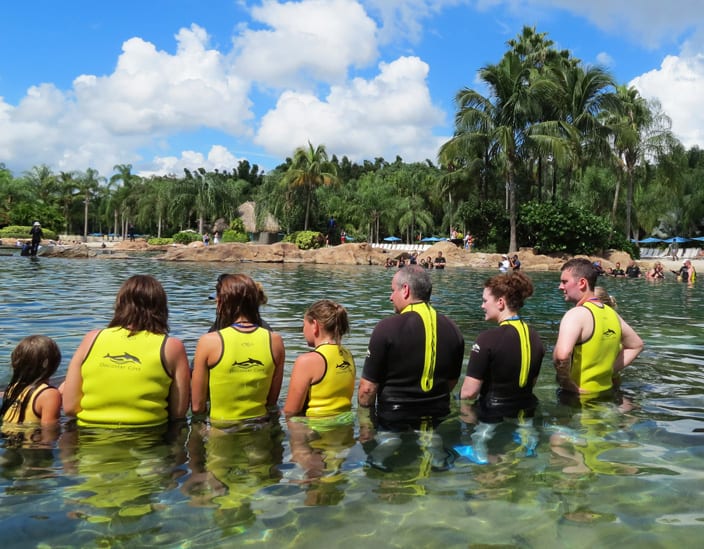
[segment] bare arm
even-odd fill
[[[62,396],[64,413],[68,416],[75,417],[80,410],[80,403],[83,395],[82,390],[82,378],[81,367],[88,353],[100,330],[94,330],[85,335],[83,340],[75,352],[68,366],[66,378],[63,384]]]
[[[270,389],[267,398],[267,407],[277,406],[283,380],[285,356],[285,349],[282,337],[278,333],[272,332],[272,346],[273,356],[275,363],[275,369]]]
[[[370,407],[375,405],[378,388],[378,384],[370,381],[362,377],[360,380],[358,390],[358,404],[363,407]]]
[[[179,339],[172,337],[168,337],[164,349],[166,367],[172,379],[169,395],[169,415],[170,419],[180,419],[185,418],[188,409],[190,398],[190,374],[188,360],[185,348],[183,344]]]
[[[209,383],[209,368],[211,360],[215,361],[221,350],[221,342],[216,331],[202,336],[198,342],[195,353],[191,384],[191,405],[193,414],[200,414],[207,412],[207,403]]]
[[[576,344],[584,340],[585,332],[585,324],[590,325],[593,332],[593,322],[591,319],[591,315],[584,307],[575,307],[569,311],[564,315],[559,328],[558,338],[553,353],[553,361],[556,371],[556,376],[559,386],[566,390],[574,392],[579,392],[579,388],[570,377],[572,353]]]
[[[613,367],[614,373],[619,372],[631,364],[644,348],[644,344],[642,340],[634,330],[619,316],[622,333],[622,349],[617,357]]]
[[[323,357],[316,353],[310,352],[299,356],[294,363],[293,369],[289,383],[289,387],[284,409],[284,413],[286,417],[298,414],[302,412],[311,384],[320,379],[323,373],[325,365]]]
[[[43,390],[37,397],[34,402],[35,411],[40,418],[40,422],[43,427],[57,424],[59,420],[62,402],[62,398],[60,393],[57,388],[50,387]]]
[[[482,380],[477,379],[469,376],[465,376],[463,384],[460,393],[460,399],[472,399],[476,398],[479,393],[482,384]]]

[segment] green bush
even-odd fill
[[[315,231],[298,231],[288,235],[282,240],[285,242],[291,242],[297,245],[301,249],[303,250],[320,248],[324,246],[325,242],[325,238],[322,233]]]
[[[230,229],[224,231],[222,235],[222,242],[232,242],[245,243],[249,242],[249,236],[244,232],[239,232],[235,230]]]
[[[563,202],[554,203],[540,202],[530,202],[521,206],[520,213],[520,240],[535,248],[538,253],[546,254],[553,253],[583,254],[587,255],[598,254],[611,247],[612,235],[612,227],[606,219],[597,216],[588,211],[575,207]],[[616,249],[624,249],[621,244]]]
[[[195,241],[199,241],[203,238],[199,233],[189,230],[185,230],[187,231],[182,231],[173,235],[173,243],[183,244],[187,245]]]
[[[30,226],[24,226],[15,225],[11,226],[7,226],[1,229],[0,230],[0,238],[23,239],[30,239],[31,237],[29,233],[32,227]],[[58,236],[55,231],[42,227],[43,238],[50,240],[58,240]]]
[[[230,224],[229,230],[238,233],[242,233],[246,234],[247,231],[245,229],[244,224],[242,219],[238,217],[238,218],[233,219]]]
[[[168,245],[172,244],[175,240],[172,238],[151,238],[147,241],[149,245],[159,246]]]

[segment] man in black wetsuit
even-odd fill
[[[432,284],[428,271],[417,265],[411,265],[398,270],[392,280],[390,299],[393,303],[396,315],[381,320],[373,330],[358,390],[358,401],[360,406],[374,408],[380,425],[402,423],[412,425],[424,418],[441,418],[449,414],[450,394],[456,384],[461,372],[464,350],[464,339],[455,323],[447,317],[436,312],[429,304]]]
[[[437,313],[429,303],[432,290],[432,282],[427,270],[418,265],[409,265],[397,271],[392,280],[390,299],[397,314],[380,321],[372,332],[358,390],[360,431],[371,431],[370,422],[382,432],[376,438],[377,446],[369,453],[370,464],[384,469],[383,461],[399,448],[402,440],[391,432],[415,430],[438,424],[450,411],[450,395],[461,373],[464,351],[464,339],[455,323],[447,317]],[[436,437],[432,443],[433,466],[441,466],[444,456],[442,442]]]

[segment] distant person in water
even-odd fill
[[[159,281],[148,275],[135,275],[126,280],[119,289],[115,302],[114,315],[107,328],[94,330],[85,336],[70,362],[63,390],[65,415],[77,417],[79,425],[114,427],[141,427],[162,425],[169,421],[185,418],[189,402],[189,368],[185,347],[179,339],[169,336],[167,295]]]

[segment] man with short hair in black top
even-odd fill
[[[464,352],[464,339],[455,323],[447,317],[437,313],[429,303],[432,290],[432,283],[428,271],[417,265],[411,265],[398,270],[392,280],[390,299],[397,314],[380,321],[374,329],[369,342],[368,351],[358,389],[358,402],[361,407],[370,407],[374,409],[379,425],[388,426],[400,423],[411,426],[426,418],[438,419],[450,414],[450,395],[457,382],[461,372]]]

